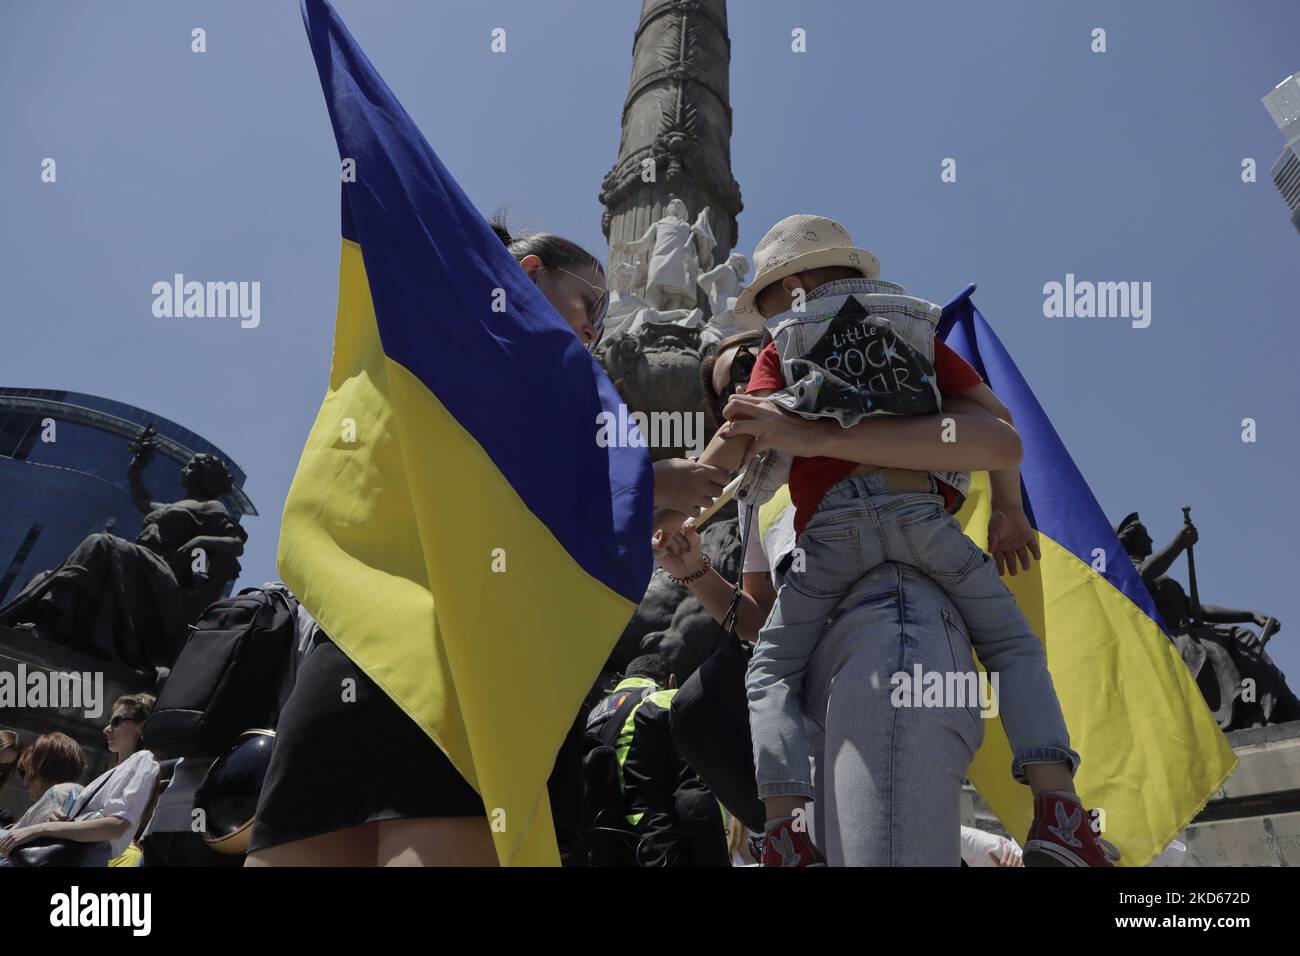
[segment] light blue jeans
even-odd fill
[[[1076,769],[1080,758],[1069,746],[1068,734],[1046,663],[1044,648],[998,575],[993,560],[966,537],[938,494],[892,494],[885,488],[883,475],[878,472],[846,479],[830,489],[798,542],[804,557],[787,572],[774,607],[760,635],[746,675],[759,797],[812,794],[809,750],[801,715],[804,678],[833,610],[863,576],[885,562],[900,562],[921,571],[938,585],[954,606],[986,671],[998,678],[997,706],[1012,749],[1012,776],[1023,783],[1025,763],[1067,761]],[[941,659],[922,671],[938,674],[947,685],[949,673],[970,674],[974,669]],[[894,673],[914,675],[912,667],[885,673],[882,688],[888,702]]]
[[[984,732],[978,711],[964,707],[899,708],[891,704],[890,677],[899,671],[956,669],[969,672],[974,666],[966,630],[953,604],[932,580],[907,565],[885,563],[861,578],[834,613],[808,667],[803,685],[806,722],[815,768],[814,838],[832,866],[960,866],[961,789]]]

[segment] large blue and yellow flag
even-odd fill
[[[620,403],[613,385],[476,211],[326,1],[303,0],[303,14],[342,161],[355,167],[355,182],[343,182],[338,307],[328,391],[306,444],[286,502],[278,554],[280,575],[332,638],[441,748],[483,798],[503,864],[559,863],[545,788],[555,755],[597,673],[644,592],[652,569],[649,547],[652,477],[646,449],[597,446],[597,417]]]
[[[1082,756],[1076,784],[1086,805],[1104,811],[1104,837],[1122,849],[1124,865],[1147,865],[1192,818],[1235,769],[1238,762],[1172,641],[1165,635],[1152,599],[1089,488],[1019,370],[971,300],[972,285],[945,307],[937,334],[977,369],[1011,413],[1026,450],[1021,469],[1026,511],[1039,536],[1042,558],[1029,572],[1003,578],[1037,635],[1044,641],[1050,669],[1074,748]],[[984,743],[969,772],[973,784],[1012,834],[1026,833],[1033,813],[1029,791],[1010,779],[1011,750],[999,721],[986,721]],[[978,474],[958,519],[971,539],[986,548],[990,503],[987,474]]]

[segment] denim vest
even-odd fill
[[[769,397],[777,405],[808,419],[833,417],[844,427],[850,427],[868,416],[934,414],[941,410],[941,398],[933,366],[934,334],[942,309],[936,304],[907,294],[902,285],[882,280],[844,279],[818,286],[805,301],[805,310],[785,312],[764,322],[780,355],[786,386]],[[969,472],[931,472],[959,493],[958,508],[970,490]]]

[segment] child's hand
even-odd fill
[[[657,531],[651,542],[655,559],[668,574],[676,578],[684,578],[696,573],[704,567],[704,556],[700,547],[699,535],[693,524],[687,522],[674,532]]]
[[[665,539],[681,528],[681,526],[688,516],[681,512],[666,508],[657,508],[652,515],[652,537],[659,532],[663,532]]]
[[[1012,506],[993,511],[988,527],[988,549],[995,561],[999,576],[1007,572],[1013,577],[1017,572],[1016,562],[1018,558],[1023,570],[1028,571],[1031,564],[1030,555],[1037,560],[1041,560],[1037,535],[1027,518],[1022,507]]]

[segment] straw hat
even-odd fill
[[[770,229],[758,243],[753,258],[756,273],[754,279],[739,295],[734,306],[734,315],[738,321],[750,328],[760,328],[763,320],[755,305],[755,298],[766,287],[786,277],[806,270],[830,267],[846,267],[858,270],[868,279],[879,278],[880,266],[878,258],[867,250],[854,246],[847,230],[839,222],[823,217],[798,213],[783,219]]]

